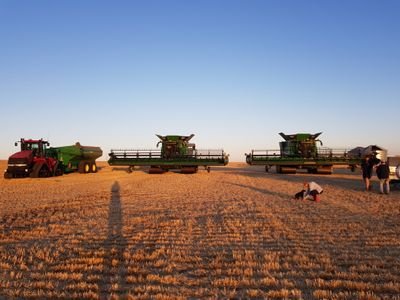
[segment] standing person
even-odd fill
[[[362,175],[365,186],[365,190],[368,191],[372,188],[371,187],[370,180],[372,175],[373,165],[371,162],[371,158],[370,155],[366,155],[364,159],[362,159],[361,165]]]
[[[380,193],[383,194],[384,192],[384,185],[386,188],[385,194],[389,194],[390,192],[389,178],[390,172],[389,167],[386,161],[382,160],[380,164],[378,165],[376,169],[376,173],[380,183]]]
[[[310,196],[312,197],[314,201],[318,202],[320,201],[320,197],[319,195],[323,193],[323,188],[319,185],[316,183],[312,181],[313,182],[304,182],[303,186],[303,190],[297,193],[296,192],[295,199],[300,199],[304,200],[308,198]]]

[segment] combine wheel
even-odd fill
[[[160,174],[164,173],[164,171],[161,167],[157,166],[151,166],[149,170],[149,174]]]
[[[296,167],[290,166],[286,166],[282,167],[281,165],[280,172],[280,173],[285,174],[296,174],[296,169],[297,171]]]
[[[196,167],[184,167],[181,169],[181,173],[186,174],[192,174],[197,172],[198,168]]]
[[[317,174],[317,168],[312,168],[314,167],[310,168],[307,168],[307,172],[311,174]]]
[[[92,173],[96,173],[98,170],[97,166],[95,162],[92,162],[90,166],[90,170]]]
[[[324,174],[328,175],[332,174],[332,168],[333,170],[332,166],[321,166],[323,167],[318,167],[317,169],[317,173],[320,174]]]

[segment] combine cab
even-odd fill
[[[173,169],[179,169],[183,173],[196,173],[199,166],[203,166],[209,173],[211,166],[227,165],[228,161],[228,157],[223,150],[197,150],[194,144],[188,142],[193,138],[194,134],[187,136],[168,135],[166,136],[156,135],[160,140],[157,145],[161,144],[161,150],[112,150],[109,154],[110,158],[108,161],[109,165],[116,166],[128,166],[131,172],[135,166],[150,166],[149,173],[161,173]]]
[[[4,178],[25,177],[29,176],[33,178],[54,176],[63,174],[63,169],[58,160],[48,155],[47,146],[49,146],[48,142],[43,140],[21,139],[20,142],[20,151],[10,156],[8,160],[8,167],[4,174]],[[18,146],[18,142],[16,142],[14,146]]]
[[[264,165],[267,173],[272,166],[275,166],[277,173],[296,173],[298,169],[306,169],[309,173],[332,174],[333,166],[341,165],[348,166],[354,171],[358,163],[360,165],[361,157],[349,155],[346,150],[335,150],[328,148],[317,147],[318,142],[322,147],[322,143],[318,138],[321,132],[315,134],[301,133],[288,135],[280,133],[281,136],[285,141],[280,142],[280,150],[252,150],[250,154],[246,154],[246,162],[250,165]]]

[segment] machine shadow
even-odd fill
[[[111,188],[111,193],[110,197],[108,221],[107,237],[103,244],[102,248],[105,249],[105,254],[103,262],[103,269],[102,278],[100,278],[99,287],[99,299],[109,299],[111,293],[121,295],[126,294],[126,282],[127,266],[124,257],[124,253],[127,247],[127,241],[124,237],[122,232],[123,224],[123,216],[121,204],[120,187],[118,181],[115,181]],[[118,290],[113,290],[113,286],[118,286]]]
[[[292,197],[290,194],[277,192],[272,191],[267,189],[263,189],[247,185],[230,182],[224,182],[227,184],[236,186],[253,190],[260,193],[274,196],[282,198],[286,200],[288,198]]]
[[[248,168],[231,172],[227,172],[229,173],[252,178],[265,178],[267,177],[273,179],[282,180],[293,183],[298,184],[299,188],[301,189],[303,182],[314,181],[323,186],[326,185],[334,185],[346,190],[353,191],[364,191],[364,186],[361,174],[351,174],[350,171],[342,170],[336,170],[333,175],[300,173],[296,174],[278,174],[273,170],[269,172],[265,172],[263,169],[255,167],[253,171],[249,170]],[[377,180],[376,176],[373,176],[372,181],[373,185],[377,186]],[[335,176],[335,174],[340,174],[351,175],[351,177],[343,177]]]

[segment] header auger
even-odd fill
[[[246,162],[251,165],[265,165],[266,171],[275,166],[277,173],[296,173],[298,169],[305,169],[310,173],[331,174],[334,165],[342,165],[349,166],[353,171],[356,167],[356,165],[360,163],[361,157],[350,156],[347,150],[334,150],[334,149],[318,147],[317,142],[322,146],[322,142],[318,138],[321,132],[315,134],[301,133],[287,135],[283,133],[279,133],[285,141],[279,142],[280,150],[252,150],[250,154],[246,154]]]
[[[179,169],[183,173],[196,173],[199,166],[203,166],[210,173],[210,166],[219,166],[228,164],[228,155],[222,150],[197,150],[194,143],[188,143],[194,137],[194,133],[188,136],[174,135],[165,135],[167,136],[156,135],[160,140],[157,144],[157,148],[161,143],[161,150],[112,150],[109,154],[110,157],[108,161],[109,165],[116,166],[128,166],[131,172],[135,166],[150,166],[149,173],[162,173],[172,169]]]

